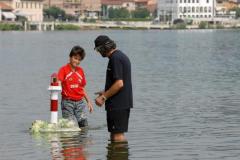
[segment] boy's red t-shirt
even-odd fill
[[[58,74],[58,78],[61,82],[62,88],[62,98],[64,99],[68,99],[77,101],[83,99],[84,95],[85,95],[84,90],[85,84],[86,86],[86,81],[83,69],[81,67],[77,67],[75,71],[73,71],[70,65],[71,64],[66,64],[66,65],[61,67],[59,70]]]

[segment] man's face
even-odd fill
[[[71,66],[75,68],[76,67],[80,64],[81,58],[79,55],[75,55],[75,56],[70,57],[70,62]]]
[[[102,57],[107,57],[107,54],[105,48],[104,50],[104,46],[99,46],[95,48],[96,51],[101,54]]]

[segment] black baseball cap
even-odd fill
[[[104,35],[101,35],[97,37],[94,42],[95,44],[95,48],[93,49],[97,49],[96,48],[105,44],[107,43],[105,42],[112,41],[108,36]]]

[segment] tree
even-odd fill
[[[240,16],[240,8],[237,8],[235,9],[236,13],[236,18],[239,18]]]
[[[132,17],[135,18],[145,18],[149,17],[150,13],[146,8],[137,8],[136,10],[132,12]]]
[[[110,7],[108,11],[109,15],[109,18],[129,18],[130,16],[130,15],[129,11],[125,8],[123,8],[115,9],[111,7],[111,9]]]
[[[53,17],[55,19],[65,19],[65,15],[66,15],[64,10],[61,9],[57,7],[53,6],[54,7],[51,7],[47,9],[44,9],[43,11],[45,16],[46,15],[48,18]]]

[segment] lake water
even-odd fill
[[[240,30],[208,30],[174,31],[145,30],[141,31],[103,30],[95,31],[37,32],[0,32],[0,148],[0,160],[7,160],[41,160],[54,159],[119,160],[204,160],[240,160],[240,154]],[[87,52],[86,59],[80,63],[85,70],[88,82],[87,90],[91,99],[95,98],[94,92],[103,89],[105,80],[105,72],[108,59],[104,59],[93,51],[94,44],[93,40],[100,34],[107,34],[115,40],[119,48],[127,54],[131,60],[132,65],[134,100],[134,108],[131,112],[129,130],[126,136],[129,143],[121,144],[110,143],[106,124],[104,108],[94,107],[94,113],[89,114],[89,130],[80,133],[62,134],[47,134],[31,135],[28,130],[35,119],[50,120],[49,103],[49,93],[47,89],[50,82],[50,75],[57,71],[59,67],[68,62],[68,54],[73,45],[82,45]]]

